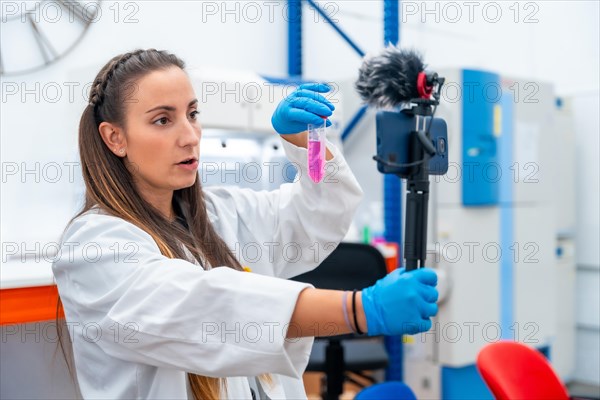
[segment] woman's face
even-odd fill
[[[129,97],[133,100],[127,102],[125,123],[126,161],[130,166],[140,190],[149,194],[169,193],[171,191],[191,186],[196,182],[199,157],[199,146],[201,134],[201,128],[198,117],[198,103],[192,86],[186,73],[178,67],[172,67],[167,69],[151,72],[137,81],[135,86],[135,92]],[[193,158],[192,163],[184,164],[180,163]]]

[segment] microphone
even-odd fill
[[[390,44],[378,55],[365,58],[359,70],[359,76],[355,84],[355,88],[363,101],[369,105],[381,108],[394,108],[407,105],[399,113],[379,112],[377,118],[377,144],[378,154],[373,157],[378,163],[379,172],[392,173],[407,180],[404,256],[407,271],[423,267],[426,261],[427,227],[429,191],[430,160],[436,155],[436,149],[429,134],[440,97],[440,91],[445,79],[434,72],[425,72],[426,67],[419,53],[413,50],[404,50]],[[402,123],[403,118],[410,118],[415,124],[412,130]],[[398,163],[398,159],[407,152],[408,162]]]
[[[378,55],[365,58],[359,70],[359,77],[355,84],[355,88],[363,101],[372,106],[383,108],[396,107],[417,98],[429,99],[433,89],[433,85],[437,80],[437,74],[425,72],[426,66],[423,62],[420,54],[414,50],[405,50],[393,45],[389,45]]]

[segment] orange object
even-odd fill
[[[387,241],[386,246],[391,247],[394,249],[395,256],[390,257],[386,257],[386,264],[387,272],[389,273],[396,269],[398,269],[397,268],[399,264],[399,246],[397,243],[393,242],[388,242]]]
[[[0,325],[18,324],[23,323],[52,320],[56,319],[56,311],[58,299],[58,291],[55,284],[50,286],[28,287],[24,288],[4,289],[0,290]],[[61,306],[59,313],[59,317],[64,319],[64,313]]]

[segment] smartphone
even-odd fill
[[[401,111],[379,111],[376,116],[377,156],[381,159],[396,164],[407,164],[414,160],[409,159],[410,140],[411,134],[416,128],[416,117]],[[429,175],[444,175],[448,169],[448,138],[446,122],[440,118],[434,118],[429,133],[433,146],[436,150],[436,154],[429,160]],[[377,166],[379,172],[386,174],[395,174],[407,179],[411,171],[411,167],[397,166],[391,166],[378,161]],[[431,122],[431,117],[426,117],[426,128]]]

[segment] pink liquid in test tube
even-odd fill
[[[325,143],[326,136],[325,132],[327,119],[323,117],[323,125],[315,125],[309,124],[308,127],[308,152],[307,152],[309,176],[313,182],[317,183],[321,182],[324,176],[325,155],[326,141]]]

